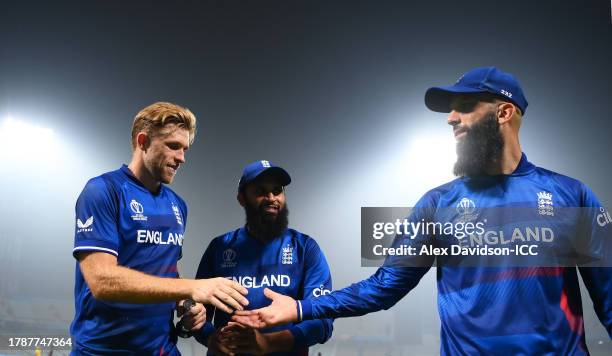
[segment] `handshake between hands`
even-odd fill
[[[232,320],[227,325],[211,334],[207,340],[209,350],[216,355],[232,355],[244,353],[259,355],[285,350],[292,347],[293,338],[288,330],[263,334],[259,329],[285,324],[297,321],[297,309],[296,302],[293,298],[274,292],[266,287],[263,294],[273,302],[268,307],[252,310],[236,310],[232,316]],[[199,331],[203,326],[206,320],[206,310],[202,304],[198,303],[186,310],[183,306],[185,301],[180,301],[177,306],[177,310],[181,319],[182,327],[192,333]],[[286,342],[290,339],[291,345]]]

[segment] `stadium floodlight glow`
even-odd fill
[[[434,184],[442,184],[453,179],[452,168],[457,157],[456,152],[456,142],[452,134],[439,134],[435,135],[427,134],[422,134],[415,137],[411,142],[407,156],[407,161],[410,166],[414,168],[411,173],[413,175],[419,175],[430,187]]]
[[[0,161],[25,162],[48,163],[56,159],[59,145],[53,130],[12,118],[8,117],[0,123]]]
[[[364,176],[360,184],[368,186],[377,181],[378,188],[369,195],[359,195],[361,206],[413,206],[424,193],[433,188],[453,180],[453,166],[456,160],[456,141],[451,133],[433,132],[429,130],[420,130],[407,133],[400,139],[393,140],[400,145],[391,145],[385,150],[386,158],[376,169],[370,170],[375,173]]]

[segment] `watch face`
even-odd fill
[[[189,299],[188,299],[183,302],[183,307],[185,310],[189,310],[191,307],[195,306],[195,302],[193,300]]]
[[[178,307],[177,305],[176,309],[176,313],[178,318],[179,318],[190,309],[196,305],[196,304],[193,300],[189,299],[186,299],[183,303],[182,308]],[[182,311],[183,313],[180,312]]]

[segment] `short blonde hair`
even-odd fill
[[[162,129],[167,125],[174,124],[189,131],[189,143],[191,144],[195,138],[196,128],[196,116],[188,109],[172,103],[166,102],[157,102],[142,109],[134,118],[131,135],[132,148],[136,149],[136,138],[139,132],[144,132],[153,137]]]

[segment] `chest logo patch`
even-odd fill
[[[236,252],[232,249],[225,249],[227,250],[223,251],[222,257],[223,261],[221,265],[222,268],[231,268],[236,266],[238,262],[234,262],[237,256]]]
[[[281,263],[285,265],[289,265],[293,264],[293,248],[292,246],[288,244],[288,245],[282,248],[282,250]]]
[[[130,217],[135,221],[147,221],[147,216],[143,215],[144,209],[141,203],[140,203],[134,199],[132,199],[130,203],[130,208],[134,214]]]
[[[464,197],[457,203],[456,210],[459,215],[459,222],[467,222],[475,220],[477,217],[476,210],[476,206],[473,200]]]
[[[549,216],[554,216],[554,207],[552,197],[553,197],[551,193],[544,191],[540,191],[542,192],[537,193],[538,201],[538,212],[540,215]]]
[[[179,225],[183,225],[183,223],[182,216],[181,216],[179,208],[173,203],[172,204],[172,209],[174,213],[176,220]]]

